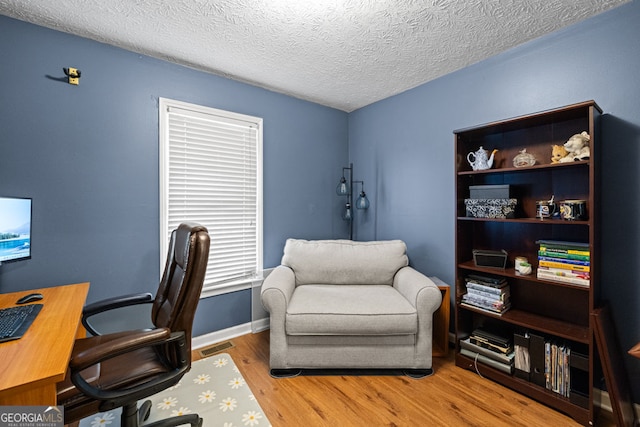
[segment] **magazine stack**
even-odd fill
[[[466,293],[462,297],[461,305],[470,307],[494,314],[501,315],[510,308],[510,290],[507,281],[503,278],[495,278],[472,274],[465,278],[466,286]]]
[[[586,287],[590,287],[590,251],[588,243],[572,242],[552,240],[539,240],[537,279],[550,280],[582,286]]]
[[[563,344],[559,344],[555,342],[545,341],[545,370],[546,388],[565,397],[569,397],[570,389],[570,369],[569,364],[570,352],[570,348]]]

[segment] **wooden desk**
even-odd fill
[[[71,353],[76,337],[84,335],[84,328],[79,327],[83,308],[89,288],[89,283],[78,284],[9,293],[0,295],[0,308],[14,306],[17,299],[31,292],[43,293],[44,298],[40,301],[44,306],[25,335],[17,340],[0,343],[0,405],[56,405],[56,384],[64,379]]]

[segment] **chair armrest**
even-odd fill
[[[107,299],[86,305],[83,309],[82,320],[82,324],[88,332],[95,336],[100,334],[89,322],[89,318],[95,315],[111,310],[128,306],[142,304],[153,303],[153,297],[151,293],[140,293],[138,294],[130,294]]]
[[[284,313],[288,305],[295,288],[295,274],[291,268],[280,265],[273,270],[263,281],[261,292],[261,300],[265,309],[271,313],[278,312]]]
[[[407,266],[400,269],[395,275],[393,286],[413,305],[417,308],[419,314],[427,314],[431,315],[440,307],[442,300],[442,295],[436,284],[429,278],[411,267]]]
[[[87,338],[83,346],[84,350],[72,356],[70,364],[72,383],[84,394],[102,402],[99,410],[104,411],[119,407],[129,402],[142,399],[174,385],[189,369],[190,361],[184,332],[171,333],[166,327],[150,330],[140,330],[129,333],[119,333]],[[126,388],[106,390],[96,387],[86,381],[82,374],[83,370],[104,360],[129,353],[144,347],[157,346],[173,346],[176,350],[177,359],[172,366],[167,366],[168,371],[157,375],[141,383]],[[94,341],[98,345],[92,346]]]
[[[89,316],[113,309],[133,305],[152,302],[153,301],[153,297],[151,293],[141,293],[137,294],[132,294],[120,296],[99,301],[86,305],[83,309],[83,316]]]
[[[125,333],[118,333],[86,338],[83,341],[82,350],[72,355],[69,365],[73,370],[82,370],[101,361],[145,347],[166,342],[171,334],[169,328],[158,328],[151,330],[145,330],[129,331]]]

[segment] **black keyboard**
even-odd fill
[[[42,308],[44,304],[31,304],[29,305],[18,306],[2,309],[0,309],[0,342],[4,342],[21,338],[26,332],[31,325]]]

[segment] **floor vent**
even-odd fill
[[[231,341],[227,341],[225,342],[206,347],[198,350],[201,357],[205,358],[230,348],[235,347]]]

